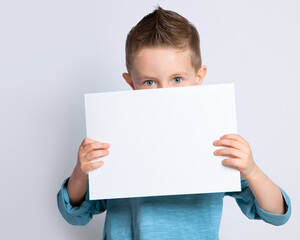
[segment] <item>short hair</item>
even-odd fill
[[[181,50],[191,49],[191,63],[196,72],[198,71],[202,64],[200,49],[200,39],[199,34],[194,25],[189,22],[186,18],[173,11],[165,10],[158,6],[153,12],[143,17],[130,31],[127,36],[125,49],[126,57],[126,67],[129,74],[132,69],[132,61],[135,54],[144,47],[157,47],[161,46],[166,47],[172,47]]]

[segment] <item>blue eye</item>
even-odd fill
[[[182,78],[180,77],[175,77],[172,79],[176,81],[173,82],[178,83],[182,81]]]
[[[148,80],[143,83],[152,82],[153,82],[153,80]],[[148,85],[148,84],[146,85],[151,86],[153,85]]]

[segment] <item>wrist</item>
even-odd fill
[[[88,179],[88,174],[85,173],[81,171],[80,167],[77,163],[74,169],[73,174],[76,176],[74,176],[77,180],[82,181],[87,181]]]
[[[248,174],[245,178],[245,179],[247,182],[251,181],[255,181],[259,176],[262,172],[259,167],[255,164],[255,165],[251,173]]]

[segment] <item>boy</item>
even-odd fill
[[[57,196],[59,210],[67,222],[74,225],[86,225],[94,215],[107,211],[103,235],[103,239],[197,239],[218,239],[223,201],[223,196],[233,196],[243,212],[249,219],[261,219],[273,225],[281,225],[288,221],[291,213],[291,204],[288,195],[267,177],[254,162],[250,147],[246,140],[237,134],[227,134],[222,136],[212,144],[225,147],[215,151],[214,154],[228,157],[222,161],[225,166],[237,168],[240,172],[242,191],[238,192],[181,195],[99,200],[89,200],[88,191],[88,172],[103,165],[104,161],[91,162],[92,159],[103,157],[109,154],[109,144],[96,141],[85,137],[78,150],[78,161],[70,178],[65,179]],[[201,85],[207,70],[206,66],[202,66],[200,51],[200,40],[196,28],[183,17],[176,13],[159,7],[146,16],[129,32],[126,42],[126,65],[128,73],[124,73],[123,77],[133,90],[167,87],[175,87]]]

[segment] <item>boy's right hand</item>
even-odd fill
[[[84,201],[87,190],[88,184],[88,172],[94,169],[101,167],[105,163],[102,161],[91,161],[94,159],[102,157],[109,154],[108,148],[111,146],[108,144],[99,142],[89,138],[85,138],[82,142],[79,148],[78,152],[78,156],[77,163],[73,171],[72,175],[71,175],[67,184],[67,190],[69,195],[70,201],[71,206],[79,206]]]
[[[104,143],[94,140],[90,138],[85,138],[82,142],[79,148],[78,153],[77,166],[76,166],[81,173],[81,174],[86,175],[92,170],[93,170],[102,166],[103,166],[104,162],[102,161],[91,161],[94,159],[99,158],[105,156],[109,154],[108,148],[110,147],[110,143]]]

